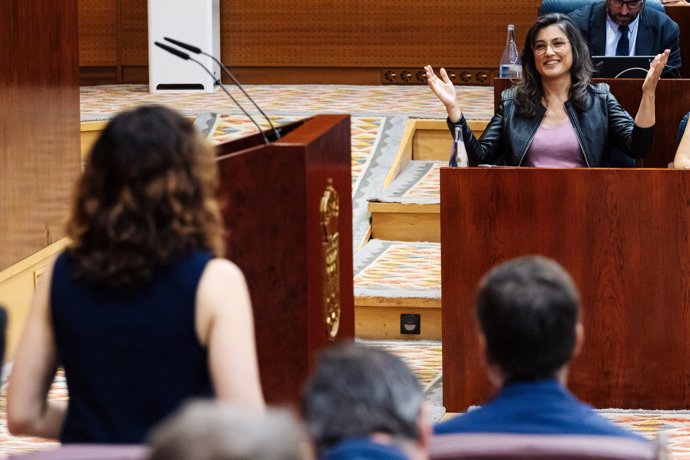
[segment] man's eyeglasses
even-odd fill
[[[621,8],[624,4],[631,10],[636,10],[640,8],[644,4],[644,0],[631,0],[627,1],[621,0],[608,0],[612,7]]]
[[[541,41],[536,43],[533,48],[535,55],[541,55],[545,54],[549,45],[554,52],[558,52],[562,51],[569,42],[565,40],[560,39],[556,39],[549,44]]]

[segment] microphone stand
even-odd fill
[[[243,113],[247,116],[257,128],[263,139],[265,144],[269,144],[270,142],[268,138],[260,126],[256,121],[230,93],[220,80],[216,80],[213,74],[204,64],[188,55],[188,54],[162,43],[156,41],[154,44],[168,52],[184,60],[190,60],[194,62],[207,72],[222,89],[231,99],[237,107],[239,107]]]
[[[260,107],[247,92],[231,72],[222,62],[212,55],[203,51],[197,47],[168,37],[164,37],[165,40],[196,54],[201,54],[210,58],[219,65],[221,69],[225,72],[242,92],[252,103],[261,114],[268,122],[275,135],[276,139],[280,138],[279,130],[277,130],[269,118]]]

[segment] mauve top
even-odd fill
[[[74,260],[64,253],[56,261],[51,287],[51,311],[59,362],[64,367],[69,395],[68,408],[60,439],[64,443],[138,444],[143,442],[150,428],[173,411],[188,397],[212,397],[213,392],[207,361],[207,353],[198,340],[195,331],[195,301],[197,286],[205,266],[213,256],[207,252],[195,252],[156,272],[151,283],[129,295],[95,287],[86,281],[74,277]]]
[[[555,127],[546,127],[543,123],[539,126],[525,157],[524,166],[546,168],[563,168],[586,167],[586,163],[575,132],[570,119],[566,118],[566,121],[560,125]]]

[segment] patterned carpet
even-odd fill
[[[440,243],[417,243],[370,240],[362,249],[355,254],[354,269],[355,296],[368,297],[399,297],[422,298],[440,298],[441,292]]]
[[[440,204],[440,168],[448,164],[444,162],[434,161],[424,161],[416,160],[410,162],[407,166],[386,189],[374,197],[374,201],[393,203],[436,204]]]
[[[444,108],[426,86],[371,86],[315,85],[288,86],[274,85],[246,85],[246,90],[268,115],[285,114],[306,116],[321,113],[348,113],[360,115],[403,115],[411,117],[442,119],[446,117]],[[121,110],[149,103],[162,103],[188,114],[207,112],[234,114],[242,113],[220,89],[210,93],[149,93],[146,85],[106,85],[81,88],[81,121],[102,120]],[[475,120],[487,120],[493,114],[493,89],[489,87],[469,87],[458,87],[458,92],[466,117]],[[257,113],[241,94],[230,86],[228,90],[237,95],[238,101],[252,114]]]

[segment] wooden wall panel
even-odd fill
[[[120,0],[121,33],[122,59],[121,61],[122,65],[127,65],[148,66],[147,27],[148,23],[147,4],[146,0]]]
[[[120,63],[121,83],[148,83],[148,35],[147,31],[148,21],[147,0],[119,0],[120,6],[121,28],[120,26],[121,59]]]
[[[505,43],[507,23],[515,23],[519,45],[523,41],[526,30],[536,17],[538,0],[516,0],[509,2],[496,0],[434,1],[421,3],[413,0],[352,0],[339,2],[316,0],[264,0],[257,2],[221,1],[221,58],[246,83],[343,83],[376,84],[384,82],[382,75],[390,69],[398,75],[394,83],[423,83],[414,79],[409,81],[399,78],[402,70],[419,71],[424,64],[471,70],[474,76],[479,69],[488,75],[495,73]],[[80,0],[80,64],[84,70],[107,66],[118,76],[110,83],[145,82],[147,78],[147,0]],[[482,77],[466,83],[473,84],[490,84],[490,79]]]
[[[0,74],[0,98],[3,102],[3,109],[0,113],[0,264],[0,271],[44,248],[64,236],[64,224],[69,206],[72,186],[80,167],[77,25],[77,0],[66,0],[59,2],[52,0],[0,0],[0,26],[2,41],[13,53],[3,53],[0,64],[4,70]]]
[[[119,60],[118,51],[118,0],[78,0],[79,24],[79,58],[80,66],[116,66]]]
[[[506,40],[506,24],[516,24],[518,42],[524,41],[524,34],[536,17],[537,0],[517,0],[509,2],[492,0],[474,1],[435,1],[419,2],[415,0],[353,0],[345,2],[324,2],[320,0],[265,0],[261,2],[223,1],[221,13],[222,55],[224,63],[234,66],[372,67],[393,66],[411,66],[420,67],[427,63],[438,66],[497,67]]]

